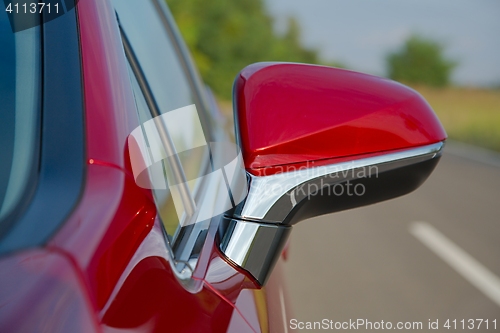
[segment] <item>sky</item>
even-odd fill
[[[452,76],[453,82],[460,85],[475,86],[500,85],[500,0],[320,0],[265,0],[269,12],[275,19],[275,29],[279,32],[283,32],[288,17],[293,16],[298,20],[302,30],[303,45],[319,49],[322,59],[339,61],[351,69],[378,75],[386,74],[385,57],[389,52],[397,50],[412,33],[436,40],[445,45],[445,55],[459,63]]]

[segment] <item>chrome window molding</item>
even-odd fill
[[[291,209],[293,209],[299,200],[293,190],[301,185],[319,178],[335,174],[342,174],[342,181],[353,179],[355,172],[349,172],[353,170],[372,167],[377,167],[379,172],[387,171],[420,162],[432,159],[441,154],[444,143],[439,141],[438,143],[433,144],[398,152],[385,154],[377,156],[346,162],[288,172],[266,176],[255,176],[248,173],[249,181],[249,192],[246,200],[235,210],[234,217],[246,220],[263,221],[273,223],[281,223]],[[290,196],[288,211],[281,205],[277,205],[278,201],[287,194]]]

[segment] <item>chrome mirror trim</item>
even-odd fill
[[[259,221],[271,223],[281,223],[286,216],[297,203],[297,198],[295,197],[294,190],[301,185],[313,180],[330,175],[339,174],[348,174],[341,180],[349,180],[355,178],[350,171],[363,168],[377,167],[380,172],[398,168],[432,159],[440,155],[444,145],[443,141],[433,144],[398,152],[381,155],[373,157],[301,170],[266,176],[256,176],[249,174],[249,192],[245,202],[240,205],[235,212],[233,216],[239,219],[248,220]],[[276,207],[275,210],[281,210],[278,212],[271,212],[280,198],[286,195],[290,196],[290,206],[287,212],[283,207]],[[272,218],[265,218],[271,216]]]
[[[338,183],[362,178],[356,171],[369,167],[376,167],[378,172],[383,172],[401,169],[422,163],[436,162],[441,153],[444,146],[444,141],[430,145],[353,161],[261,177],[249,175],[249,194],[245,202],[239,205],[231,217],[225,217],[225,225],[228,225],[220,245],[221,252],[235,264],[249,272],[259,284],[264,285],[281,253],[292,228],[285,219],[295,206],[314,193],[301,193],[301,188],[305,185],[315,184],[317,189],[321,186],[334,186]],[[335,174],[336,177],[328,177]]]

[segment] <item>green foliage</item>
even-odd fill
[[[252,63],[262,61],[284,61],[314,63],[318,62],[317,51],[304,48],[300,43],[300,28],[296,20],[290,18],[287,32],[282,36],[278,36],[273,32],[272,19],[265,11],[263,0],[166,0],[169,6],[204,80],[220,98],[230,99],[233,81],[237,73],[246,66]]]
[[[388,70],[388,76],[392,79],[412,84],[422,84],[437,87],[447,86],[450,81],[450,77],[453,70],[457,64],[453,61],[445,59],[443,52],[443,44],[414,35],[407,40],[402,48],[397,52],[389,54],[386,59]]]

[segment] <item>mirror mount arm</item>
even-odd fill
[[[228,226],[220,245],[221,252],[235,264],[250,273],[260,286],[264,286],[286,243],[292,228],[291,226],[245,221],[232,218],[225,218]]]

